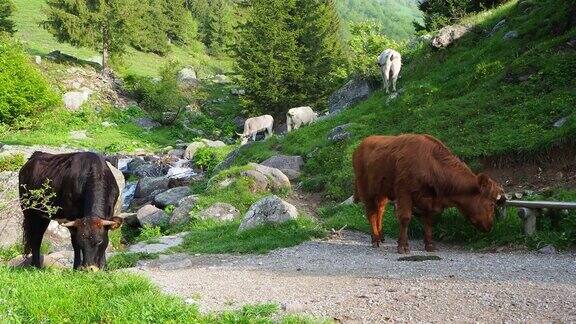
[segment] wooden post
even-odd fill
[[[528,236],[532,236],[535,233],[536,229],[536,220],[538,215],[540,214],[541,210],[537,209],[532,209],[524,207],[518,209],[518,216],[522,219],[523,223],[523,228],[524,234]]]

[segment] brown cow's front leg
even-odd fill
[[[395,213],[400,227],[400,231],[398,241],[398,245],[397,250],[399,254],[406,254],[410,253],[409,245],[408,240],[408,227],[411,220],[412,212],[412,201],[410,195],[399,195],[400,198],[397,200]]]
[[[435,245],[433,241],[433,230],[434,220],[432,215],[424,215],[423,217],[424,231],[424,237],[425,251],[429,252],[433,252],[437,251],[435,247]]]

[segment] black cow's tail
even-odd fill
[[[31,244],[32,226],[31,221],[31,217],[27,217],[26,214],[23,218],[22,229],[23,229],[22,244],[23,248],[22,253],[25,256],[31,254],[32,250]]]

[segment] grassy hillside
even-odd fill
[[[557,144],[576,138],[576,50],[566,43],[576,36],[575,22],[569,14],[575,5],[561,0],[525,1],[523,7],[513,1],[499,8],[470,18],[466,23],[475,24],[475,28],[455,45],[445,50],[432,50],[427,45],[411,52],[404,50],[405,64],[399,84],[401,94],[393,101],[380,90],[370,98],[335,117],[292,133],[283,138],[253,145],[237,163],[242,164],[251,158],[263,159],[278,151],[308,157],[305,167],[307,173],[306,188],[324,191],[328,198],[339,200],[350,196],[352,192],[351,152],[364,137],[375,134],[426,133],[436,136],[474,166],[480,166],[476,162],[483,157],[541,152]],[[334,126],[350,123],[351,139],[330,144],[325,137]],[[506,25],[492,36],[487,33],[501,19],[506,19]],[[505,41],[502,36],[512,30],[517,30],[519,37]],[[567,116],[566,124],[558,128],[553,127],[554,121]]]
[[[345,28],[345,33],[348,29],[348,25],[353,22],[358,22],[368,20],[374,20],[380,24],[383,30],[386,35],[395,39],[406,39],[414,33],[414,28],[412,24],[413,20],[421,21],[421,12],[417,9],[417,0],[338,0],[336,3]]]
[[[58,50],[85,60],[97,58],[99,54],[94,51],[86,48],[77,48],[67,44],[60,43],[38,24],[45,18],[41,8],[46,5],[44,0],[13,0],[16,7],[16,11],[14,15],[14,20],[17,26],[16,38],[21,40],[25,45],[30,53],[34,55],[44,55],[54,50]],[[158,67],[164,63],[167,59],[173,59],[195,67],[201,72],[213,73],[213,71],[228,70],[231,66],[230,62],[215,59],[205,54],[203,46],[199,41],[185,48],[176,46],[171,46],[171,53],[164,57],[151,53],[145,53],[132,49],[130,49],[124,58],[125,68],[120,70],[124,73],[132,73],[142,75],[156,75],[158,72]]]

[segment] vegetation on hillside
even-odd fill
[[[417,21],[413,22],[416,29],[417,30],[435,31],[447,25],[452,25],[468,15],[503,4],[509,0],[455,0],[451,1],[439,0],[424,0],[417,6],[423,14],[423,22],[422,24]]]
[[[15,25],[12,19],[12,15],[14,10],[14,6],[11,0],[0,0],[0,34],[4,33],[11,34],[15,33]]]

